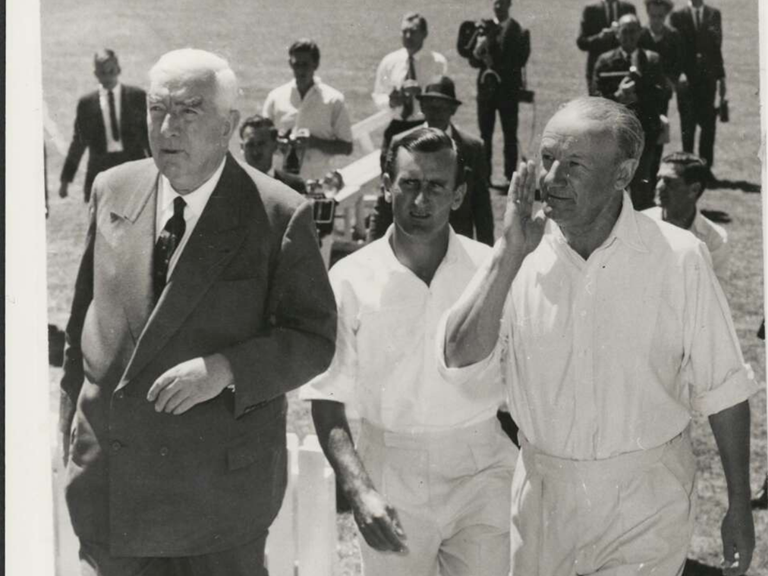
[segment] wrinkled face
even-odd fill
[[[451,118],[455,113],[457,108],[456,104],[442,98],[432,97],[425,96],[420,99],[420,103],[422,111],[429,126],[439,128],[444,130],[448,127]]]
[[[509,16],[509,12],[511,5],[511,0],[493,0],[493,11],[496,18],[500,21],[505,20]]]
[[[465,186],[455,187],[456,156],[454,150],[446,149],[435,152],[411,152],[399,149],[397,159],[397,172],[393,182],[385,177],[385,186],[391,197],[395,226],[408,236],[429,239],[444,231],[448,224],[451,210],[459,207],[463,198]]]
[[[541,166],[539,181],[545,214],[562,227],[582,227],[590,225],[596,221],[600,213],[615,195],[620,193],[626,182],[617,178],[617,169],[620,164],[616,143],[611,132],[596,121],[580,117],[578,111],[565,109],[555,114],[545,128],[541,143]]]
[[[626,52],[631,54],[637,47],[642,30],[642,29],[638,21],[634,20],[630,20],[623,23],[620,22],[617,34],[619,43],[622,49]]]
[[[216,90],[215,80],[212,74],[179,72],[159,75],[152,79],[148,95],[148,122],[150,146],[154,160],[160,172],[168,178],[176,191],[181,194],[191,192],[207,180],[215,171],[226,154],[230,136],[237,122],[237,113],[222,114],[217,108],[215,100]]]
[[[682,176],[680,166],[670,163],[665,163],[660,166],[655,193],[655,201],[662,209],[675,215],[689,214],[695,208],[698,195],[698,186],[694,184],[687,184]]]
[[[410,53],[414,53],[420,50],[422,47],[427,35],[420,26],[419,21],[417,20],[403,20],[401,27],[401,32],[402,44]]]
[[[304,50],[295,52],[292,56],[289,57],[289,64],[294,74],[297,84],[305,84],[312,80],[314,74],[318,67],[319,63],[314,60],[310,52]]]
[[[96,60],[94,64],[94,74],[99,82],[105,89],[110,90],[114,88],[117,84],[119,75],[121,71],[118,62],[114,59],[110,58],[105,60]]]
[[[668,12],[665,6],[658,4],[647,4],[647,12],[650,28],[656,31],[660,30],[662,28]]]
[[[264,172],[268,171],[271,168],[273,156],[277,149],[277,140],[273,137],[269,128],[256,128],[249,126],[244,130],[241,145],[241,149],[245,159],[248,164]]]

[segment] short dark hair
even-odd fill
[[[443,131],[436,128],[426,127],[420,127],[393,141],[387,153],[385,165],[385,172],[394,182],[397,171],[397,156],[401,149],[410,152],[432,153],[452,149],[456,155],[455,187],[459,186],[465,182],[466,178],[465,160],[452,138]]]
[[[110,49],[105,48],[94,53],[94,62],[98,64],[106,62],[112,60],[119,66],[119,61],[117,56],[115,52]]]
[[[426,18],[418,12],[408,12],[403,16],[402,20],[403,22],[408,21],[408,22],[417,21],[420,28],[426,36],[428,33],[428,27]]]
[[[700,183],[700,191],[699,196],[704,192],[709,176],[709,168],[705,160],[692,153],[679,151],[666,155],[661,162],[663,164],[672,164],[678,167],[679,172],[686,184]]]
[[[644,0],[647,7],[652,5],[656,5],[661,6],[665,8],[668,13],[674,8],[673,0]]]
[[[305,52],[309,53],[311,57],[316,64],[319,64],[320,60],[320,51],[318,45],[312,40],[307,38],[303,38],[295,41],[289,48],[289,57],[293,57],[296,52]]]
[[[278,131],[271,119],[258,114],[256,114],[245,119],[241,124],[239,129],[239,133],[241,140],[243,139],[245,130],[250,127],[255,130],[265,128],[267,128],[273,140],[276,140],[278,135]]]

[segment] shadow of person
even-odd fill
[[[683,576],[722,576],[722,570],[719,568],[703,564],[695,560],[688,558],[683,572]]]
[[[760,193],[761,189],[761,185],[743,180],[723,180],[717,179],[708,186],[709,189],[716,189],[739,190],[746,193]]]

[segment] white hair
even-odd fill
[[[201,78],[211,79],[216,87],[215,94],[215,102],[217,110],[222,114],[227,114],[234,109],[238,93],[238,84],[236,76],[226,60],[212,53],[202,50],[190,48],[185,48],[165,53],[149,71],[150,83],[163,77],[171,76],[182,79]]]

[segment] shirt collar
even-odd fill
[[[392,247],[390,240],[393,233],[395,224],[390,225],[382,239],[381,248],[384,252],[386,257],[385,260],[390,268],[402,270],[406,268],[397,258]],[[449,241],[445,256],[438,267],[438,269],[446,265],[451,265],[458,261],[459,256],[461,249],[460,241],[452,228],[449,224]]]
[[[422,58],[426,51],[423,47],[422,48],[417,51],[417,52],[413,54],[413,57],[414,61],[418,61]],[[409,56],[407,49],[404,47],[400,49],[406,61],[408,61],[407,60]]]
[[[115,98],[119,98],[121,91],[121,84],[118,82],[112,90],[113,94],[114,94]],[[98,84],[98,90],[101,97],[107,97],[109,91],[100,84]]]
[[[183,196],[186,203],[185,219],[188,219],[194,215],[198,216],[201,215],[222,174],[226,160],[226,156],[211,177],[195,190],[182,196],[173,189],[169,180],[163,174],[160,179],[161,185],[159,211],[161,212],[170,209],[176,197]]]

